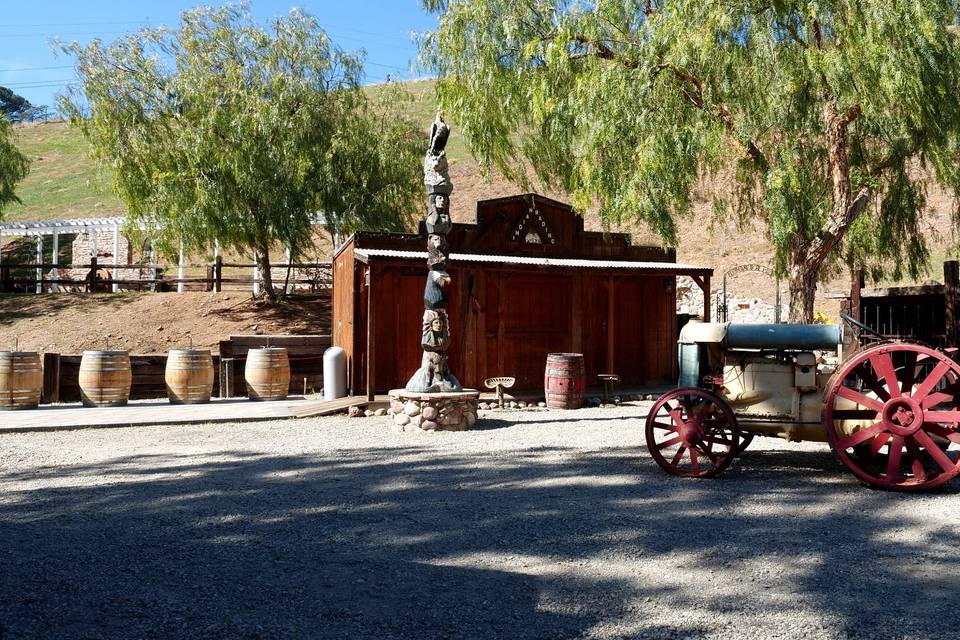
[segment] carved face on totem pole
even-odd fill
[[[449,254],[449,249],[446,236],[431,233],[428,237],[428,257],[427,264],[432,269],[444,270]]]
[[[448,208],[449,204],[447,196],[443,194],[435,194],[430,196],[429,201],[428,214],[426,220],[426,226],[428,234],[433,234],[446,235],[452,228],[452,221],[450,217]]]
[[[442,310],[425,310],[423,320],[423,332],[421,345],[424,350],[441,352],[445,351],[449,344],[450,339],[448,327],[448,321],[446,312]]]

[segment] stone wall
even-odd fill
[[[732,322],[745,323],[773,323],[775,319],[775,304],[759,298],[743,298],[732,296],[728,300],[728,320]],[[694,316],[703,316],[703,295],[701,289],[690,277],[680,276],[677,280],[677,295],[676,310],[678,314],[688,314]],[[716,291],[711,291],[711,321],[716,321],[721,294]],[[781,320],[785,321],[789,313],[788,303],[781,303]]]
[[[96,234],[97,254],[98,263],[113,263],[114,241],[114,234],[112,230],[98,230]],[[72,244],[72,264],[87,264],[92,256],[90,233],[82,233],[77,235]],[[119,253],[118,264],[131,264],[133,259],[132,248],[128,238],[121,233],[118,242]]]

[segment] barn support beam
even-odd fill
[[[702,318],[703,322],[711,322],[711,292],[710,275],[704,275],[702,276],[694,275],[689,276],[701,290],[703,295],[704,307]]]
[[[615,278],[609,275],[608,280],[607,313],[607,346],[606,363],[607,373],[615,373],[615,359],[614,355],[615,347],[615,324],[616,320],[615,309]]]
[[[366,366],[367,377],[366,386],[367,400],[371,402],[375,400],[375,394],[376,390],[375,377],[376,364],[375,355],[375,311],[373,291],[373,287],[372,266],[366,266],[365,280],[367,291],[367,325],[366,329],[367,333]]]

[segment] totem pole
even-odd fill
[[[445,149],[450,130],[438,113],[431,129],[430,142],[424,161],[424,181],[428,197],[428,213],[425,224],[427,233],[428,272],[424,294],[424,309],[421,346],[424,350],[420,367],[406,385],[405,389],[410,392],[424,393],[461,391],[462,387],[456,377],[449,371],[447,353],[450,342],[447,290],[451,281],[448,272],[449,249],[447,235],[453,226],[449,213],[449,197],[453,188],[451,183]]]

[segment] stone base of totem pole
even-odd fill
[[[391,400],[389,411],[398,429],[402,431],[416,428],[428,431],[442,430],[447,431],[460,431],[470,429],[477,422],[479,391],[467,389],[460,392],[417,393],[395,388],[389,392]]]

